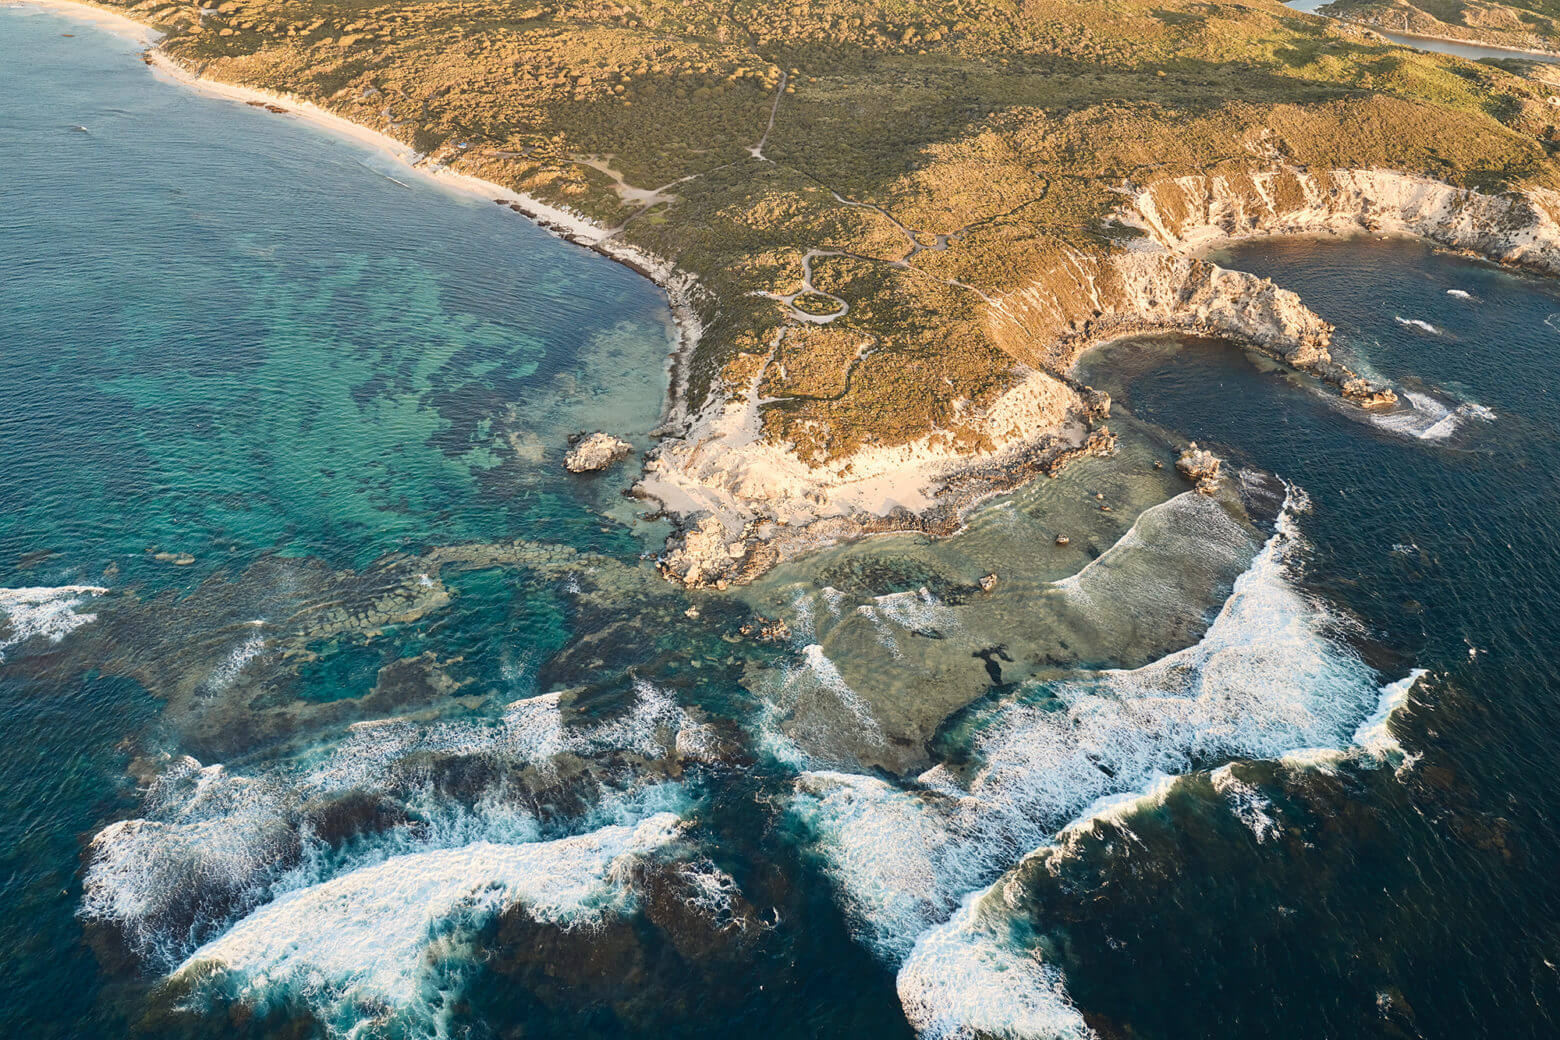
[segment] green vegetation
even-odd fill
[[[120,7],[168,32],[167,52],[217,78],[295,93],[410,143],[455,168],[580,211],[701,279],[705,335],[689,367],[692,403],[766,380],[765,430],[815,457],[838,456],[867,443],[897,444],[939,427],[964,440],[963,417],[1011,385],[1021,349],[995,339],[986,298],[1029,285],[1077,255],[1105,256],[1123,236],[1108,220],[1123,187],[1186,174],[1296,167],[1386,167],[1489,190],[1521,185],[1560,187],[1557,117],[1548,86],[1501,68],[1412,52],[1268,0],[821,0],[225,0],[206,4],[148,0]],[[848,302],[847,316],[808,330],[774,297],[803,290],[803,257],[814,250],[812,287]],[[824,316],[838,309],[829,298],[800,296],[797,308]],[[663,189],[651,206],[624,189]]]

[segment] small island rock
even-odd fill
[[[1182,451],[1176,462],[1176,468],[1183,477],[1194,484],[1196,491],[1206,495],[1213,495],[1217,490],[1221,460],[1211,452],[1200,448],[1192,441],[1187,448]]]
[[[1345,381],[1341,388],[1342,395],[1362,408],[1373,409],[1390,407],[1396,404],[1398,400],[1396,393],[1389,388],[1362,378],[1355,378]]]
[[[571,473],[579,473],[599,471],[607,468],[631,452],[633,446],[623,439],[598,431],[579,439],[568,452],[565,459],[565,468]]]

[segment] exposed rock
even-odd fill
[[[1055,545],[1062,547],[1067,547],[1070,543],[1070,538],[1065,535],[1058,535],[1055,539]]]
[[[1109,393],[1085,385],[1080,392],[1081,399],[1088,415],[1092,418],[1102,420],[1109,418],[1112,401]]]
[[[1116,439],[1114,434],[1105,427],[1092,432],[1080,446],[1060,452],[1048,461],[1045,470],[1046,475],[1053,478],[1059,476],[1065,467],[1076,459],[1092,455],[1107,456],[1113,454],[1116,448]]]
[[[792,634],[787,623],[782,619],[770,619],[760,616],[742,626],[740,631],[744,636],[755,637],[765,642],[778,642],[790,640]]]
[[[1218,478],[1222,461],[1210,451],[1199,448],[1196,442],[1192,442],[1181,453],[1176,462],[1176,468],[1184,478],[1193,483],[1198,492],[1207,495],[1215,494],[1218,488]]]
[[[979,579],[979,584],[982,591],[989,592],[993,590],[998,584],[998,576],[994,573],[990,573]]]
[[[1342,396],[1363,408],[1370,409],[1391,407],[1397,403],[1398,398],[1394,391],[1384,385],[1373,383],[1363,378],[1356,377],[1345,382],[1341,388]]]
[[[956,528],[959,511],[999,489],[1011,488],[1041,472],[1055,476],[1074,458],[1114,451],[1114,438],[1104,426],[1111,400],[1068,375],[1084,349],[1132,334],[1173,332],[1227,338],[1331,383],[1350,401],[1367,408],[1391,407],[1397,396],[1331,357],[1332,328],[1294,293],[1252,273],[1224,269],[1197,254],[1212,243],[1251,236],[1295,233],[1404,232],[1506,263],[1560,274],[1560,194],[1539,188],[1491,196],[1420,177],[1381,170],[1280,168],[1261,172],[1171,178],[1127,188],[1132,200],[1114,218],[1141,234],[1104,254],[1059,246],[1020,288],[987,299],[986,317],[992,342],[1021,363],[1024,381],[963,422],[982,437],[978,450],[947,437],[896,449],[864,448],[851,457],[814,467],[800,459],[789,444],[765,441],[758,386],[734,388],[682,437],[663,442],[639,491],[687,519],[707,510],[721,517],[722,532],[684,526],[670,547],[662,571],[693,585],[740,584],[777,562],[839,539],[893,530],[939,534]],[[1209,495],[1217,486],[1217,472],[1188,478]],[[895,487],[894,497],[852,489]]]
[[[1098,343],[1138,333],[1173,332],[1229,338],[1253,346],[1286,363],[1309,371],[1329,361],[1332,326],[1305,307],[1296,294],[1254,274],[1223,269],[1206,260],[1165,250],[1126,250],[1107,256],[1071,254],[1023,288],[1005,295],[991,311],[993,339],[1012,355],[1062,372],[1070,368],[1080,353]]]
[[[632,445],[626,441],[603,432],[597,431],[576,440],[565,458],[565,468],[572,473],[594,472],[605,469],[632,452]]]
[[[736,562],[746,553],[741,541],[731,542],[719,517],[707,513],[694,525],[684,531],[681,538],[659,562],[660,571],[669,577],[674,577],[691,587],[714,584],[717,580],[723,580],[736,569]]]
[[[1216,240],[1265,235],[1369,230],[1408,233],[1508,264],[1530,267],[1552,274],[1560,272],[1560,226],[1553,215],[1560,207],[1560,196],[1541,188],[1492,196],[1424,177],[1377,169],[1343,169],[1315,172],[1290,168],[1261,172],[1179,177],[1160,181],[1140,193],[1122,221],[1148,233],[1158,243],[1169,250],[1196,248]]]

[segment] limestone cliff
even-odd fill
[[[1066,370],[1088,345],[1135,332],[1168,331],[1223,336],[1254,344],[1299,367],[1314,368],[1329,363],[1330,326],[1304,306],[1296,294],[1246,272],[1226,270],[1204,260],[1157,247],[1151,250],[1128,250],[1097,258],[1074,254],[1024,288],[993,301],[989,314],[993,338],[1014,356],[1055,370]]]
[[[1134,333],[1171,332],[1220,336],[1250,346],[1335,384],[1344,396],[1365,407],[1389,407],[1397,400],[1391,389],[1365,381],[1330,355],[1332,328],[1294,293],[1254,274],[1222,268],[1197,254],[1212,245],[1242,238],[1287,234],[1404,233],[1514,266],[1560,274],[1560,195],[1540,189],[1489,196],[1423,177],[1380,170],[1283,170],[1170,178],[1136,189],[1115,220],[1140,236],[1097,254],[1067,249],[1021,288],[986,298],[989,337],[1019,362],[1017,387],[966,418],[984,434],[979,450],[957,447],[952,438],[935,434],[907,447],[864,450],[825,467],[807,466],[786,445],[769,443],[758,433],[756,385],[706,416],[683,438],[667,442],[650,463],[641,489],[690,523],[685,539],[674,540],[662,569],[693,585],[745,580],[785,556],[842,536],[880,530],[950,531],[969,502],[1057,466],[1078,450],[1109,450],[1110,434],[1100,426],[1109,405],[1068,376],[1080,353],[1095,344]]]
[[[1406,233],[1510,265],[1527,267],[1549,274],[1560,273],[1560,193],[1539,188],[1489,195],[1415,175],[1376,169],[1335,170],[1317,173],[1298,168],[1275,171],[1173,178],[1154,183],[1137,194],[1129,208],[1121,213],[1122,222],[1139,228],[1166,250],[1182,253],[1222,240],[1281,234],[1372,232]]]

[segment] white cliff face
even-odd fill
[[[1218,335],[1250,345],[1335,383],[1347,397],[1367,407],[1391,406],[1396,396],[1334,362],[1328,350],[1333,330],[1294,294],[1252,274],[1223,269],[1195,255],[1210,246],[1242,238],[1297,234],[1342,234],[1366,231],[1408,234],[1505,263],[1560,275],[1560,194],[1540,189],[1491,196],[1419,176],[1374,169],[1325,171],[1277,170],[1164,179],[1140,191],[1115,219],[1144,233],[1143,241],[1103,257],[1070,252],[1027,286],[995,300],[990,313],[993,337],[1011,353],[1057,371],[1068,371],[1082,349],[1133,332],[1169,331]]]
[[[1297,295],[1249,273],[1226,270],[1203,260],[1157,248],[1151,251],[1125,251],[1104,257],[1074,255],[1029,286],[998,299],[990,313],[994,338],[1012,353],[1058,370],[1068,370],[1079,351],[1096,342],[1139,331],[1172,331],[1228,336],[1258,345],[1293,364],[1307,368],[1331,362],[1326,349],[1332,328],[1304,306]]]
[[[1507,264],[1527,266],[1552,274],[1560,273],[1560,195],[1542,188],[1490,196],[1420,176],[1373,169],[1313,172],[1297,170],[1177,178],[1158,182],[1137,195],[1121,222],[1140,228],[1165,250],[1181,253],[1223,240],[1266,235],[1382,231],[1410,234]]]
[[[1094,344],[1136,333],[1163,331],[1222,336],[1256,348],[1334,383],[1344,396],[1365,408],[1392,407],[1397,396],[1337,363],[1328,351],[1333,330],[1294,293],[1250,273],[1221,268],[1196,254],[1211,245],[1242,238],[1290,234],[1405,233],[1506,263],[1560,275],[1560,193],[1536,189],[1493,196],[1390,170],[1279,170],[1166,179],[1141,190],[1115,219],[1142,232],[1144,238],[1103,255],[1063,249],[1023,288],[987,299],[992,339],[1021,363],[1022,382],[969,423],[993,446],[978,457],[937,432],[910,446],[866,449],[827,466],[810,466],[788,446],[761,437],[756,382],[747,395],[710,406],[684,437],[663,443],[639,488],[691,524],[662,561],[666,572],[695,584],[740,580],[777,558],[770,543],[818,544],[861,527],[862,517],[932,513],[951,480],[973,463],[1040,443],[1067,427],[1082,438],[1097,417],[1067,375],[1080,353]]]

